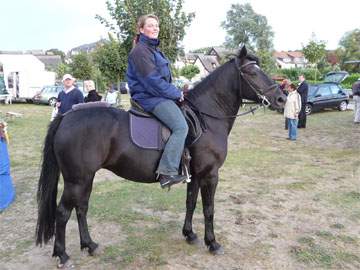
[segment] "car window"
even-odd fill
[[[339,87],[335,85],[331,85],[330,88],[332,94],[339,94],[340,88]]]
[[[330,92],[329,86],[325,85],[321,85],[323,86],[319,86],[319,88],[317,92],[317,95],[326,96],[332,95],[331,94],[331,90]]]

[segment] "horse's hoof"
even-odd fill
[[[185,235],[186,242],[191,245],[199,245],[200,243],[199,239],[198,238],[196,233],[191,233],[187,235]]]
[[[94,249],[88,249],[88,254],[91,256],[97,256],[101,253],[101,249],[97,243],[96,246]]]
[[[209,252],[214,255],[223,255],[225,254],[224,250],[222,246],[218,244],[217,244],[213,246],[211,244],[209,247]]]
[[[74,269],[75,267],[75,266],[70,259],[68,260],[64,263],[58,263],[57,268],[60,269]]]

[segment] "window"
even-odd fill
[[[339,94],[340,90],[338,86],[336,85],[331,85],[330,88],[331,92],[333,95],[338,94]]]
[[[332,95],[331,94],[331,90],[330,92],[329,86],[325,85],[324,86],[320,86],[317,92],[317,95],[326,96]]]

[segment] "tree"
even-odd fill
[[[194,76],[200,72],[199,68],[197,66],[193,65],[188,65],[184,66],[180,71],[180,74],[185,77],[189,80],[191,80]]]
[[[344,34],[339,43],[340,47],[337,50],[337,55],[339,56],[341,67],[344,69],[355,72],[356,70],[356,66],[344,65],[345,60],[346,61],[353,60],[360,60],[360,29],[355,29],[351,31]]]
[[[247,3],[248,4],[235,4],[231,5],[231,9],[227,12],[226,20],[221,23],[222,27],[226,30],[227,34],[225,44],[226,47],[233,49],[238,49],[240,44],[244,44],[251,51],[255,53],[260,59],[261,65],[264,70],[268,72],[271,72],[276,69],[275,61],[272,56],[273,46],[273,34],[271,26],[268,25],[266,17],[257,13],[252,9],[251,5]]]
[[[71,71],[69,66],[63,63],[60,63],[57,68],[56,71],[57,79],[61,79],[62,78],[64,74],[72,72]]]
[[[161,41],[160,48],[172,62],[175,60],[179,50],[180,50],[179,43],[185,36],[185,27],[189,26],[195,15],[192,13],[185,14],[182,10],[184,0],[111,0],[113,1],[107,0],[106,3],[111,20],[110,21],[100,15],[96,15],[96,18],[118,37],[119,41],[125,46],[127,54],[131,50],[133,39],[136,34],[136,25],[138,17],[144,14],[152,13],[158,16],[160,20],[160,31],[159,38]]]
[[[104,44],[96,49],[93,54],[93,59],[95,63],[104,77],[111,83],[117,83],[119,89],[120,85],[120,81],[124,79],[127,66],[127,55],[125,46],[109,34],[110,41]]]
[[[316,79],[316,75],[317,65],[326,55],[326,51],[325,49],[326,45],[325,41],[317,41],[317,40],[314,33],[310,41],[302,50],[306,59],[311,63],[315,65],[315,81]]]
[[[71,63],[69,64],[71,71],[72,75],[76,78],[82,80],[87,80],[92,78],[93,72],[92,65],[90,61],[89,56],[85,53],[80,53],[71,57]]]

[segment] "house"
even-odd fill
[[[35,55],[41,62],[45,64],[45,68],[46,70],[55,71],[59,65],[60,64],[62,63],[62,60],[60,55],[51,55],[47,54],[45,55]]]
[[[84,53],[89,53],[94,51],[97,47],[102,45],[103,44],[107,42],[107,40],[105,39],[101,39],[97,41],[92,43],[80,45],[80,46],[73,48],[68,52],[68,54],[70,57],[74,55],[76,55],[83,52]]]
[[[210,55],[198,54],[196,60],[195,59],[194,65],[198,67],[200,71],[195,77],[194,80],[202,79],[204,78],[210,73],[220,66],[220,64],[217,59],[217,56],[215,55]]]
[[[228,57],[232,55],[236,55],[237,53],[237,51],[235,50],[228,49],[224,47],[220,46],[213,46],[215,47],[210,47],[212,48],[208,51],[207,55],[211,55],[216,56],[218,62],[220,63],[224,63]]]
[[[193,65],[196,59],[198,54],[196,53],[187,53],[183,56],[178,57],[174,63],[175,68],[180,69],[187,65]]]
[[[288,68],[302,68],[306,67],[308,62],[305,58],[303,53],[300,51],[279,51],[281,52],[274,51],[273,56],[274,57],[276,61],[276,65],[281,69]]]

